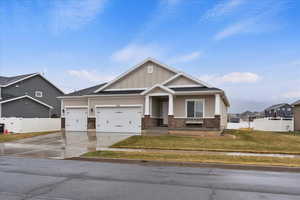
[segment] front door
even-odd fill
[[[162,110],[163,124],[166,125],[168,124],[168,102],[162,102]]]

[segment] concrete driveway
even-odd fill
[[[33,157],[44,158],[61,159],[73,157],[77,157],[82,154],[87,152],[99,150],[104,149],[110,146],[115,143],[132,136],[132,134],[108,133],[82,132],[59,132],[57,133],[30,138],[19,140],[14,142],[0,143],[0,155],[5,156]]]

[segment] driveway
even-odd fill
[[[133,134],[106,133],[84,132],[59,132],[57,133],[30,138],[19,140],[14,142],[0,143],[0,155],[5,156],[33,157],[44,158],[61,159],[73,157],[76,157],[82,154],[90,151],[94,151],[104,149],[108,147],[117,142],[127,138]]]

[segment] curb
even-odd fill
[[[85,157],[74,157],[72,158],[68,158],[64,160],[68,160],[80,161],[101,162],[113,163],[126,164],[137,164],[149,166],[174,166],[189,167],[210,168],[230,169],[237,170],[250,170],[263,171],[284,172],[292,172],[299,173],[300,171],[300,167],[293,167],[273,166],[269,166],[247,165],[232,164],[212,163],[204,163],[186,162],[182,162],[160,161],[139,160],[135,159],[121,159],[107,158]]]

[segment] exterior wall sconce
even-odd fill
[[[92,107],[90,110],[93,114],[94,110]]]

